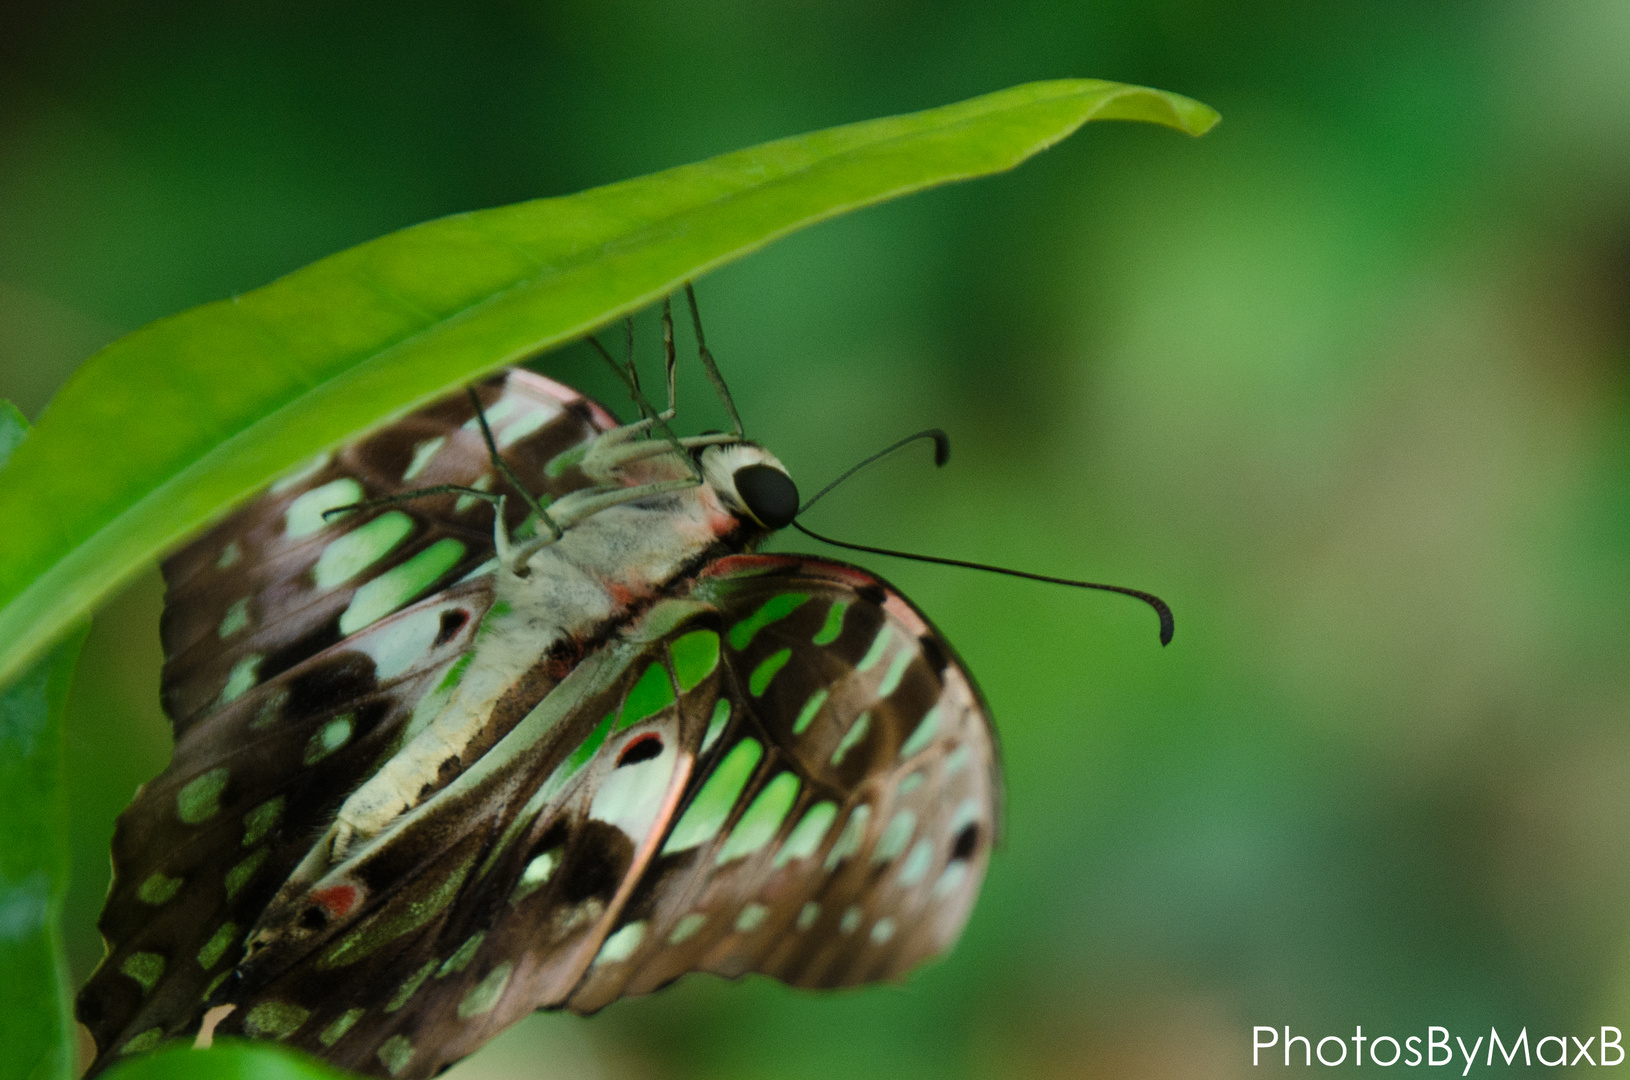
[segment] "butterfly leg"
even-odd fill
[[[696,337],[699,357],[709,381],[713,386],[732,422],[734,435],[739,439],[744,433],[744,428],[730,393],[705,342],[698,306],[692,284],[687,281],[685,288]]]

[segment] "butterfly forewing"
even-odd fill
[[[162,635],[166,658],[162,694],[177,734],[253,687],[327,648],[383,614],[471,570],[491,557],[493,509],[489,501],[451,493],[325,519],[324,510],[448,483],[508,494],[507,517],[517,527],[528,514],[524,502],[493,469],[467,395],[447,398],[341,450],[309,462],[165,563],[167,593]],[[496,442],[524,485],[544,502],[589,483],[572,462],[593,436],[616,425],[613,418],[591,400],[543,377],[516,370],[478,389]]]
[[[492,601],[491,576],[446,586],[490,558],[492,544],[489,504],[450,496],[322,521],[320,509],[429,482],[486,486],[492,468],[466,396],[459,395],[307,467],[167,562],[164,696],[178,736],[173,761],[122,816],[114,839],[114,878],[100,924],[110,953],[80,995],[79,1013],[97,1039],[101,1062],[127,1048],[140,1049],[195,1024],[199,1002],[242,955],[244,935],[344,799],[400,744],[404,730],[450,676]],[[561,493],[587,483],[571,461],[586,439],[614,423],[606,412],[570,390],[525,372],[513,372],[480,389],[506,458],[534,491]],[[346,623],[351,610],[378,616],[359,628]],[[389,611],[425,593],[432,596],[393,616]]]

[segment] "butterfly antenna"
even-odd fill
[[[743,436],[744,428],[727,386],[705,342],[698,306],[693,286],[690,282],[686,282],[685,291],[691,314],[697,342],[699,357],[709,380],[720,398],[732,422],[734,433],[738,438]]]
[[[793,526],[811,538],[840,548],[937,564],[984,571],[1048,583],[1118,593],[1143,601],[1155,610],[1159,619],[1159,635],[1162,646],[1169,645],[1174,632],[1174,619],[1170,608],[1162,599],[1148,592],[1124,587],[1042,575],[975,562],[917,554],[841,541],[817,533],[794,520]]]
[[[1159,638],[1163,646],[1170,644],[1174,634],[1174,618],[1170,608],[1161,598],[1145,591],[1119,586],[1054,577],[969,561],[918,554],[842,541],[819,534],[795,520],[791,524],[810,538],[841,548],[929,563],[984,571],[1053,584],[1117,593],[1138,599],[1153,608],[1159,618]],[[805,503],[799,510],[800,516],[835,487],[865,467],[918,440],[931,439],[935,442],[935,467],[943,467],[949,459],[949,438],[941,429],[928,429],[902,439],[852,466]]]
[[[918,440],[933,439],[935,446],[934,466],[942,467],[948,462],[950,451],[949,438],[943,430],[935,428],[922,431],[902,439],[870,456],[846,470],[804,503],[797,511],[800,515],[807,511],[818,501],[840,484],[865,467]]]

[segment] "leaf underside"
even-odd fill
[[[945,107],[792,137],[591,191],[439,219],[357,246],[234,299],[209,304],[141,328],[92,357],[63,389],[0,479],[0,686],[11,680],[111,590],[189,533],[207,524],[291,465],[368,427],[399,417],[466,381],[580,336],[798,228],[913,191],[1009,169],[1092,119],[1141,120],[1200,135],[1216,122],[1212,109],[1177,95],[1095,79],[1028,84]]]

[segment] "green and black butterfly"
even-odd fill
[[[907,599],[868,571],[812,557],[750,554],[798,512],[798,492],[773,454],[735,434],[675,439],[655,412],[626,427],[581,393],[519,369],[434,404],[289,476],[166,562],[163,700],[176,732],[174,759],[121,816],[113,845],[115,875],[101,924],[109,952],[77,1003],[100,1051],[93,1069],[201,1029],[284,1041],[359,1072],[403,1078],[433,1076],[536,1008],[592,1012],[624,995],[652,992],[688,972],[764,973],[801,987],[838,987],[900,977],[955,942],[974,904],[996,832],[1000,782],[995,739],[982,698],[949,645]],[[394,505],[382,497],[433,490]]]

